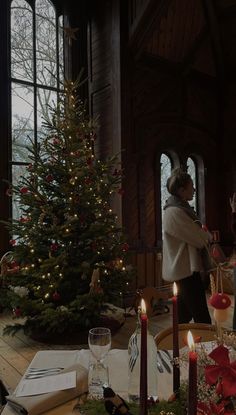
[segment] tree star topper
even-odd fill
[[[72,41],[73,40],[77,40],[76,33],[79,29],[79,28],[64,27],[63,29],[66,37],[69,39],[69,45],[71,45]]]

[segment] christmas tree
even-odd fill
[[[9,187],[8,194],[19,203],[21,215],[7,224],[12,235],[12,250],[9,261],[2,261],[2,268],[6,268],[2,273],[1,295],[6,296],[9,305],[16,310],[16,314],[24,318],[23,323],[7,326],[4,332],[13,334],[22,327],[27,334],[32,334],[35,330],[50,333],[71,333],[101,324],[101,315],[108,303],[116,304],[127,289],[133,270],[126,260],[128,248],[123,232],[111,207],[112,198],[115,193],[122,195],[121,181],[122,173],[116,156],[109,157],[105,161],[97,159],[94,153],[94,145],[96,138],[96,123],[87,115],[86,106],[77,96],[78,83],[65,82],[64,92],[55,108],[50,108],[50,117],[44,124],[44,135],[38,144],[32,143],[28,149],[30,160],[25,177],[21,176],[16,186]]]

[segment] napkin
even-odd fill
[[[38,415],[66,402],[75,398],[84,393],[88,391],[88,370],[83,366],[78,363],[66,368],[59,373],[66,373],[72,371],[76,371],[76,387],[74,388],[47,393],[39,395],[23,397],[16,397],[15,393],[6,397],[8,404],[12,407],[19,413],[25,415]]]

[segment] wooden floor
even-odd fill
[[[15,337],[3,335],[3,330],[6,325],[15,322],[12,316],[8,314],[0,314],[0,377],[9,391],[14,390],[37,351],[48,349],[78,349],[87,348],[87,344],[81,345],[66,346],[64,345],[53,345],[38,343],[27,337],[23,333],[19,333],[14,336]],[[136,326],[136,315],[131,315],[127,316],[124,324],[112,338],[112,348],[127,348],[129,338]],[[149,324],[150,332],[154,335],[165,328],[170,326],[172,321],[172,313],[170,309],[169,313],[156,316],[150,319]],[[224,325],[227,328],[231,329],[232,325],[233,302],[230,308],[229,317],[227,321]]]

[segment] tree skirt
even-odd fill
[[[88,344],[88,333],[89,329],[79,329],[75,331],[77,332],[65,331],[62,333],[52,333],[42,332],[36,331],[29,336],[35,341],[39,342],[51,344],[65,345]],[[119,328],[124,324],[125,318],[124,314],[124,310],[111,304],[105,304],[108,306],[106,311],[100,316],[101,320],[100,321],[99,326],[106,327],[110,328],[112,334],[116,333]]]

